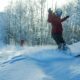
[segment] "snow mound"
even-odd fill
[[[76,54],[80,54],[80,42],[76,42],[78,43],[75,43],[71,45],[70,46],[71,51]]]
[[[48,47],[44,48],[46,47],[41,48],[43,47],[36,47],[30,48],[26,47],[22,48],[18,47],[16,48],[12,47],[10,52],[9,50],[10,48],[10,47],[6,49],[2,50],[2,53],[4,50],[5,54],[6,52],[10,54],[11,58],[7,60],[3,63],[0,64],[0,80],[80,80],[80,58],[74,58],[73,56],[69,55],[69,52],[65,53],[67,52],[57,50],[49,46],[49,49]],[[79,49],[80,49],[80,45],[79,45],[80,43],[76,43],[74,44],[70,46],[69,46],[71,50],[72,53],[72,51],[74,52],[71,54],[76,54],[78,53],[74,53],[75,52],[80,52]],[[73,51],[73,49],[74,47],[75,49],[74,51]],[[75,47],[76,45],[77,49]],[[14,52],[14,56],[13,54]],[[12,57],[11,55],[12,54]]]
[[[60,60],[71,59],[75,57],[73,56],[72,56],[70,52],[63,51],[52,49],[47,49],[49,50],[39,51],[39,52],[32,55],[29,55],[29,57],[35,60],[44,61],[56,60]]]
[[[34,62],[29,61],[25,59],[24,59],[17,61],[17,60],[14,62],[12,63],[8,63],[10,62],[3,64],[0,68],[0,80],[27,80],[25,79],[30,80],[32,80],[30,79],[35,80],[42,80],[42,79],[45,75],[43,73],[37,66],[37,65],[34,64]],[[5,65],[6,65],[6,66],[5,67]],[[4,78],[4,76],[5,76],[5,77]]]

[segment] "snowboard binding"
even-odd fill
[[[62,43],[58,45],[58,49],[61,50],[65,50],[65,51],[69,49],[69,47],[64,43]]]

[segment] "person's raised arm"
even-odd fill
[[[61,22],[62,22],[69,18],[69,16],[67,16],[63,18],[62,17]]]
[[[49,23],[52,22],[52,17],[49,13],[48,16],[48,20],[47,20]]]
[[[53,13],[50,7],[48,10],[48,20],[46,21],[51,22],[52,22],[52,15]]]

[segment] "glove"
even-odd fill
[[[48,10],[48,13],[52,13],[52,11],[50,7]]]
[[[67,16],[68,19],[70,16]]]

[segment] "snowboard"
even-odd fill
[[[74,53],[70,50],[72,49],[68,48],[64,50],[62,49],[58,49],[58,51],[64,54],[70,56],[75,57],[77,57],[75,58],[80,57],[80,54],[74,55]]]

